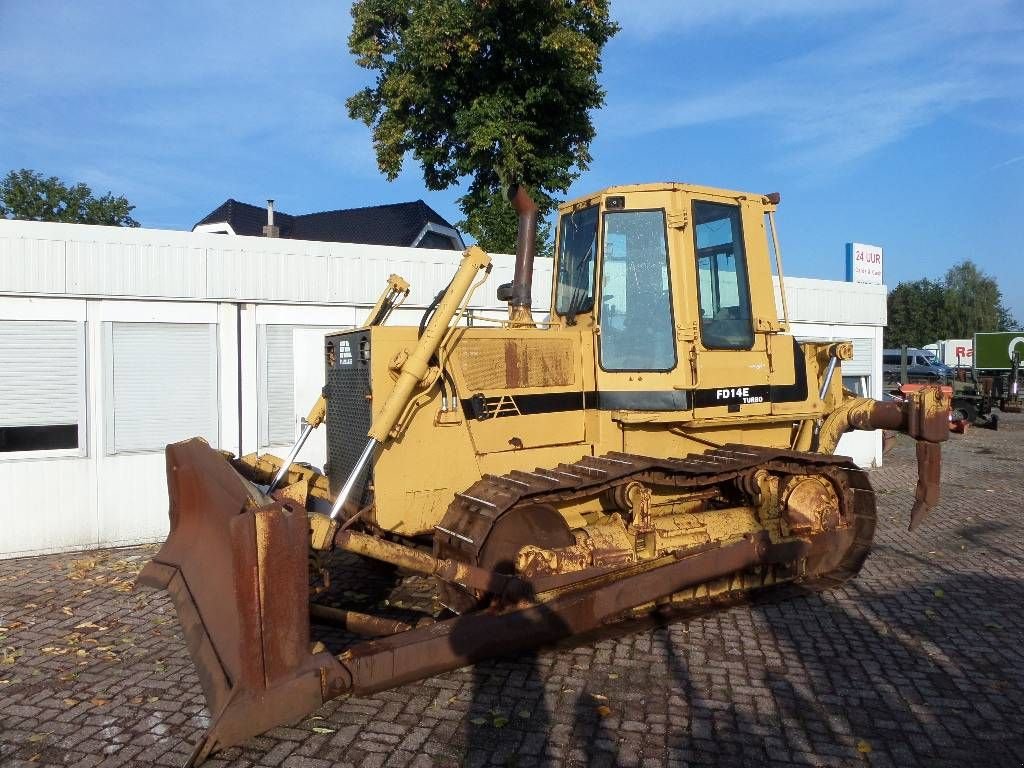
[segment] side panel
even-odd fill
[[[585,439],[584,380],[581,363],[581,343],[579,329],[559,329],[519,331],[500,329],[472,329],[460,333],[451,346],[449,369],[455,381],[459,400],[476,453],[480,455],[555,445],[579,444]]]

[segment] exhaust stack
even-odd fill
[[[536,251],[536,244],[538,208],[524,186],[516,184],[510,187],[507,193],[510,202],[518,215],[515,268],[509,299],[509,321],[518,325],[534,325],[531,309],[533,268]]]

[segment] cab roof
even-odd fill
[[[559,210],[568,210],[578,206],[582,203],[593,203],[607,196],[640,192],[672,192],[677,191],[689,194],[715,196],[733,198],[761,198],[767,203],[767,196],[763,193],[739,191],[681,182],[666,181],[648,183],[610,186],[586,195],[579,196],[560,205]]]

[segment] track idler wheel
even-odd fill
[[[497,520],[490,530],[474,565],[486,570],[508,575],[515,575],[515,562],[520,549],[526,545],[534,545],[548,550],[573,545],[575,540],[566,522],[554,507],[544,504],[525,504],[509,510]],[[488,605],[493,597],[475,590],[471,592],[442,580],[440,584],[440,602],[452,611],[461,614]]]

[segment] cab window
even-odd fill
[[[701,321],[701,337],[704,347],[711,349],[750,349],[754,345],[753,327],[739,207],[733,205],[694,201],[694,232],[698,279],[698,292]]]
[[[568,317],[571,323],[576,315],[591,311],[594,303],[594,271],[596,259],[598,226],[598,206],[591,206],[562,216],[560,221],[555,308],[557,314]]]
[[[606,212],[604,219],[603,255],[601,285],[600,330],[600,363],[603,370],[662,371],[674,369],[676,361],[664,210],[644,211]]]

